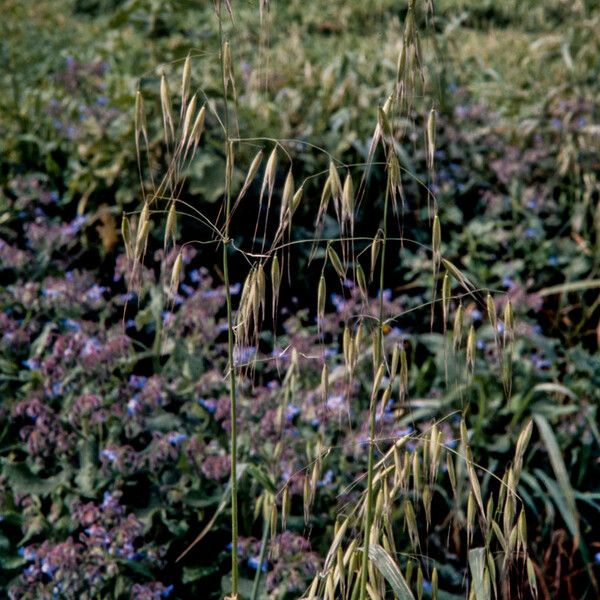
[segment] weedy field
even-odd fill
[[[0,394],[0,590],[11,599],[110,598],[349,599],[594,599],[600,595],[600,353],[600,9],[595,1],[382,0],[333,2],[198,0],[4,0],[0,25]]]

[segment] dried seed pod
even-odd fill
[[[167,142],[174,140],[175,135],[174,132],[174,126],[171,105],[171,100],[166,77],[163,72],[161,77],[160,90],[161,107],[163,118],[163,122],[165,134],[165,139]]]
[[[257,270],[257,286],[259,299],[262,310],[262,315],[264,319],[265,308],[266,304],[266,279],[264,271],[264,267],[262,263],[260,263]]]
[[[431,578],[431,594],[432,600],[437,600],[438,592],[438,584],[439,586],[438,577],[438,572],[436,567],[434,567]]]
[[[373,277],[382,242],[381,237],[381,233],[382,232],[378,231],[372,242],[370,256],[371,254],[370,273],[370,280],[373,280]]]
[[[131,236],[131,226],[128,218],[124,215],[122,216],[121,229],[121,233],[126,252],[127,258],[130,259],[132,258],[133,252]]]
[[[390,370],[390,380],[394,379],[397,373],[400,357],[400,346],[397,344],[395,344],[393,349]]]
[[[172,298],[176,295],[179,285],[182,269],[183,264],[182,259],[182,255],[181,250],[177,256],[172,269],[169,294]]]
[[[364,302],[367,298],[367,285],[365,275],[361,265],[357,262],[356,269],[356,277],[359,288]]]
[[[427,158],[428,168],[431,169],[433,168],[435,153],[435,139],[436,117],[436,111],[432,108],[429,113],[427,124]]]
[[[385,108],[379,107],[378,110],[378,124],[382,133],[386,136],[392,136],[392,127],[387,114]]]
[[[263,151],[261,148],[254,157],[251,163],[246,176],[244,183],[238,196],[238,202],[245,195],[253,180],[262,162],[263,156]]]
[[[488,316],[495,337],[497,335],[498,329],[496,309],[495,304],[492,297],[488,291],[486,298],[486,305]]]
[[[399,392],[400,400],[403,402],[406,397],[408,390],[408,366],[406,350],[403,346],[400,350],[400,363],[399,386]]]
[[[451,294],[451,287],[450,276],[447,270],[444,275],[442,287],[442,299],[443,321],[443,326],[445,332],[446,326],[448,319],[449,309]]]
[[[434,254],[439,256],[441,248],[441,229],[440,220],[438,214],[435,214],[433,221],[432,230],[432,249]]]
[[[231,79],[233,75],[232,68],[232,64],[231,49],[229,41],[225,41],[222,48],[223,58],[223,63],[225,74],[226,72],[227,79]]]
[[[187,99],[189,94],[191,81],[191,56],[188,54],[184,63],[182,74],[181,92],[182,106],[182,110],[186,105]]]
[[[281,281],[281,271],[279,261],[277,254],[274,254],[273,258],[271,262],[271,274],[272,296],[272,314],[273,320],[275,317],[275,313],[278,302],[278,299]]]
[[[331,188],[331,192],[334,198],[339,199],[342,197],[342,192],[343,190],[341,180],[337,169],[333,161],[330,161],[329,166],[329,177]]]
[[[294,180],[291,168],[290,168],[286,177],[282,194],[282,199],[280,217],[280,221],[283,221],[284,215],[287,210],[291,216],[292,208],[292,204],[294,193]]]
[[[474,523],[475,523],[475,513],[476,515],[475,506],[475,501],[474,496],[472,491],[470,491],[467,502],[467,533],[468,543],[471,544],[472,543]]]
[[[195,151],[199,143],[203,132],[206,112],[206,107],[207,106],[203,105],[198,112],[191,131],[187,147],[188,149],[192,143]]]
[[[330,261],[332,265],[341,279],[345,279],[345,270],[343,266],[339,256],[336,252],[331,245],[328,245],[327,250],[327,254]]]
[[[349,221],[354,211],[354,185],[350,173],[348,173],[345,179],[343,187],[342,198],[342,204],[343,214]]]
[[[189,146],[190,140],[188,140],[188,135],[196,107],[197,97],[198,96],[194,95],[191,100],[188,107],[185,110],[182,130],[181,137],[181,147],[185,146]]]
[[[416,450],[413,454],[412,461],[413,486],[413,487],[417,495],[421,488],[421,467],[419,458],[419,454]]]
[[[503,316],[504,324],[504,342],[506,346],[507,341],[512,341],[514,334],[514,315],[511,301],[508,299],[505,305],[504,310]]]
[[[529,586],[534,598],[537,600],[538,596],[537,577],[533,563],[530,557],[527,555],[526,563],[527,573],[527,577]]]
[[[518,481],[524,455],[532,434],[533,426],[533,422],[530,420],[520,433],[515,448],[515,457],[513,465],[514,471],[514,478]]]
[[[309,481],[308,476],[305,475],[303,485],[303,500],[304,522],[306,524],[308,524],[310,516],[311,494],[310,489],[310,485]]]
[[[344,358],[347,366],[349,366],[350,356],[352,341],[351,333],[349,328],[347,324],[344,327],[343,336],[342,340],[343,342],[342,346]]]
[[[319,323],[321,323],[324,317],[325,312],[326,294],[326,283],[325,276],[321,275],[319,282],[318,288],[317,311],[317,318]]]
[[[166,248],[170,237],[174,242],[175,241],[177,226],[177,215],[174,201],[172,201],[169,208],[165,229],[164,242],[164,247]]]
[[[467,367],[471,373],[474,371],[476,352],[476,334],[475,329],[473,325],[471,325],[468,335],[467,339],[466,358]]]
[[[263,196],[266,189],[268,188],[269,194],[270,196],[272,193],[276,175],[277,165],[277,146],[274,147],[270,154],[265,168],[265,172],[261,189],[261,197]]]
[[[455,468],[453,455],[449,451],[446,456],[446,460],[447,470],[452,490],[455,501],[458,498],[457,493],[457,481]]]
[[[385,372],[385,366],[382,362],[376,371],[373,383],[372,390],[372,398],[376,395],[378,391]]]
[[[321,376],[320,388],[322,401],[325,403],[327,400],[329,393],[329,375],[328,366],[326,362],[323,365]]]
[[[278,512],[277,504],[273,501],[271,506],[270,517],[270,535],[273,540],[277,534],[277,530]]]
[[[420,565],[419,566],[417,572],[417,577],[416,586],[417,590],[418,600],[422,600],[423,596],[424,584],[424,577],[422,569]]]
[[[302,184],[294,194],[292,199],[291,206],[291,211],[292,215],[294,214],[298,207],[301,201],[303,194],[304,188],[304,184]]]
[[[147,139],[147,125],[143,97],[139,89],[136,91],[135,106],[135,133],[136,151],[139,159],[140,150],[139,147],[139,137],[141,133],[146,141]]]
[[[453,348],[455,352],[459,349],[462,342],[462,335],[464,315],[464,309],[461,301],[456,311],[453,328]]]
[[[290,513],[291,504],[291,500],[289,492],[289,485],[286,483],[283,489],[282,498],[282,507],[281,514],[282,530],[286,530],[287,518]]]
[[[517,523],[518,537],[518,542],[521,547],[523,552],[526,553],[527,551],[527,528],[526,517],[524,509],[522,509],[519,515]]]

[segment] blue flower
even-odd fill
[[[249,567],[255,570],[257,570],[259,566],[259,558],[257,557],[249,557],[247,561]],[[261,567],[261,571],[266,573],[268,565],[266,561],[263,561]]]
[[[68,330],[74,332],[79,332],[81,329],[81,325],[76,321],[72,319],[64,319],[62,322],[63,326]]]
[[[323,478],[317,482],[317,487],[325,487],[330,485],[333,481],[334,475],[333,471],[331,469],[327,470]]]
[[[214,414],[216,410],[216,401],[214,400],[209,400],[201,398],[198,401],[199,404],[209,412],[209,413]]]
[[[34,358],[32,358],[22,361],[22,365],[26,367],[31,370],[35,370],[39,369],[40,365],[38,360]]]
[[[286,416],[288,420],[288,421],[292,421],[296,415],[297,416],[301,411],[300,408],[297,407],[291,404],[288,404],[286,412]]]
[[[161,596],[161,597],[166,598],[171,594],[174,588],[174,586],[175,585],[171,584],[168,586],[162,591]]]
[[[169,443],[173,446],[178,446],[183,440],[187,439],[187,435],[183,433],[172,432],[168,434],[167,439]]]

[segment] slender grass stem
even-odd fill
[[[377,398],[376,390],[372,391],[369,412],[369,438],[367,480],[367,507],[365,517],[365,523],[360,584],[359,600],[365,600],[367,591],[368,568],[370,536],[373,521],[374,505],[373,483],[374,469],[375,437]],[[383,235],[380,260],[379,287],[379,294],[380,298],[379,307],[378,334],[376,342],[383,357],[383,333],[384,319],[383,293],[385,272],[384,268],[387,236],[387,224],[389,197],[389,184],[385,190],[383,225]]]
[[[231,183],[226,172],[225,221],[223,235],[222,263],[226,300],[228,336],[228,365],[231,425],[230,440],[230,469],[231,493],[231,599],[237,600],[238,596],[238,505],[237,462],[238,455],[237,442],[237,404],[236,377],[234,361],[234,341],[232,300],[230,287],[229,268],[229,248],[231,241],[229,234],[229,228],[231,209]],[[230,148],[229,111],[227,91],[227,77],[224,52],[224,38],[221,9],[219,4],[218,20],[221,51],[220,55],[224,108],[225,144],[226,156],[229,156]]]

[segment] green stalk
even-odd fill
[[[373,521],[374,504],[373,483],[375,441],[376,413],[376,392],[371,395],[369,422],[369,440],[367,482],[367,508],[365,518],[365,524],[362,559],[359,600],[366,600],[366,590],[368,574],[368,559],[370,540],[370,533]],[[383,343],[383,306],[384,270],[387,234],[387,223],[389,196],[389,183],[385,190],[383,225],[383,236],[380,260],[379,287],[380,298],[377,343],[382,352]]]
[[[236,378],[234,360],[234,341],[232,300],[230,287],[228,254],[231,242],[229,234],[229,227],[231,211],[231,182],[226,179],[226,191],[225,222],[223,236],[223,245],[222,262],[226,300],[228,336],[228,367],[230,382],[229,390],[231,423],[230,446],[231,514],[232,545],[231,554],[231,596],[234,600],[238,599],[238,506],[237,463],[238,454],[237,445],[237,409]],[[227,94],[225,57],[223,53],[224,39],[221,10],[219,5],[218,19],[221,60],[221,69],[224,105],[225,147],[226,156],[229,156],[230,133],[229,128],[229,111]]]
[[[264,518],[263,530],[260,549],[258,566],[253,584],[250,600],[258,600],[258,595],[262,572],[262,567],[265,557],[270,526],[269,519]]]

